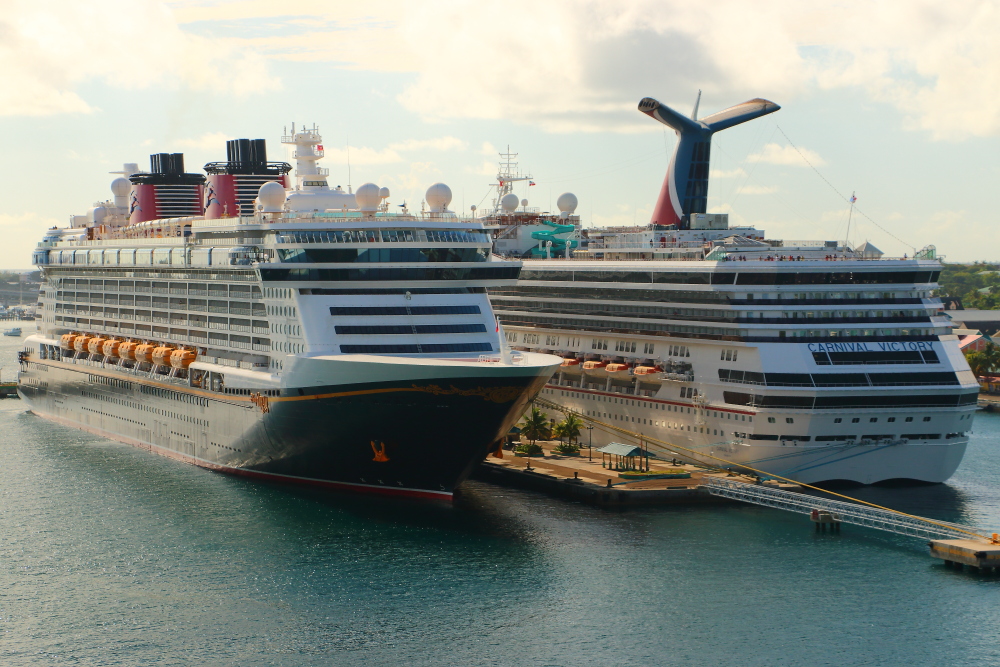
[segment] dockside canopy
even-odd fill
[[[636,446],[613,442],[603,447],[598,449],[599,452],[624,457],[636,457],[644,455],[644,450],[641,448]]]

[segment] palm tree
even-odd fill
[[[966,358],[972,371],[977,378],[995,371],[1000,364],[1000,346],[989,342],[983,350],[965,353]]]
[[[527,436],[534,446],[536,439],[544,439],[548,437],[550,430],[547,415],[533,405],[528,416],[527,414],[520,426],[522,435]]]
[[[566,415],[563,421],[559,423],[557,427],[561,436],[568,438],[571,444],[578,440],[584,423],[575,415],[570,413]]]

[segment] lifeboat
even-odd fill
[[[575,358],[564,358],[561,364],[562,367],[573,366],[580,364],[580,360]]]
[[[137,344],[134,350],[134,357],[137,362],[152,362],[152,357],[155,346],[148,343]]]
[[[104,356],[113,357],[119,357],[119,348],[123,342],[119,339],[109,338],[104,341],[102,348],[102,352]]]
[[[60,348],[67,350],[74,350],[74,342],[77,337],[77,334],[69,333],[67,334],[63,334],[60,339]]]
[[[158,366],[171,366],[171,354],[177,349],[171,346],[158,346],[153,349],[152,356],[152,363]]]
[[[87,351],[92,354],[102,354],[103,346],[108,339],[100,336],[96,336],[91,338],[90,338],[87,344]]]
[[[84,335],[80,335],[75,338],[73,342],[74,349],[78,352],[84,352],[88,351],[88,347],[89,341],[91,337]]]
[[[124,341],[119,344],[117,351],[117,355],[122,359],[133,360],[135,359],[135,351],[139,344],[134,341]]]
[[[619,372],[624,371],[628,369],[628,365],[623,363],[610,363],[605,366],[605,370],[610,373]]]
[[[178,349],[172,351],[170,355],[170,364],[173,368],[184,369],[188,368],[195,359],[197,355],[195,351],[184,349]]]
[[[608,362],[592,360],[590,361],[585,361],[583,364],[583,370],[591,370],[600,369],[606,366]]]
[[[635,366],[633,373],[638,376],[654,374],[662,371],[661,367],[651,366]]]

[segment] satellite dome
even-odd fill
[[[428,188],[425,195],[425,199],[430,208],[431,212],[441,212],[445,211],[452,200],[452,191],[448,185],[441,183],[436,183]]]
[[[522,199],[520,203],[522,207],[527,207],[528,203],[528,200],[526,199]]]
[[[123,197],[129,195],[131,188],[131,183],[127,178],[119,177],[112,181],[111,188],[112,193],[117,197]]]
[[[390,195],[390,191],[389,188],[385,187],[381,187],[379,190],[379,197],[382,199],[388,199]]]
[[[571,214],[575,211],[578,205],[578,198],[573,194],[568,192],[561,194],[557,200],[557,206],[560,212],[565,212]]]
[[[517,196],[513,193],[509,193],[501,199],[501,206],[504,211],[508,213],[513,212],[517,208],[519,201]]]
[[[259,188],[257,200],[262,207],[262,211],[266,213],[282,212],[286,197],[285,187],[280,183],[274,181],[270,181],[265,183]]]
[[[376,211],[380,202],[380,187],[373,183],[365,183],[356,189],[355,196],[358,206],[361,211],[370,212]]]

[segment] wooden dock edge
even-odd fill
[[[629,507],[698,504],[726,504],[736,502],[713,495],[700,486],[660,489],[629,489],[622,486],[602,487],[594,484],[521,469],[513,469],[484,461],[471,475],[473,479],[497,485],[541,492],[545,494],[600,507]]]

